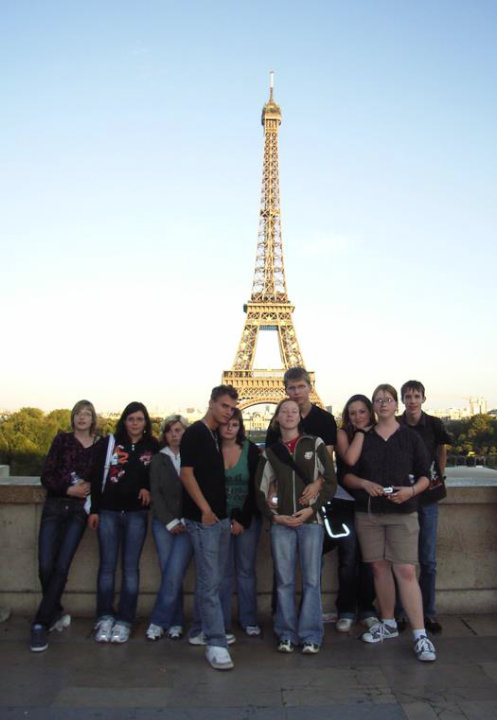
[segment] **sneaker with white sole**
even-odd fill
[[[369,617],[365,617],[360,620],[361,625],[362,625],[368,629],[369,629],[374,625],[379,622],[378,617],[374,616],[367,616]]]
[[[318,644],[310,642],[305,642],[302,646],[302,654],[315,654],[319,653],[320,649],[320,647]]]
[[[36,623],[31,626],[30,647],[31,652],[41,652],[45,651],[48,647],[47,637],[47,633],[45,628],[41,623]]]
[[[234,664],[228,651],[226,648],[218,646],[207,646],[205,656],[211,667],[217,670],[229,670],[234,668]]]
[[[387,639],[398,637],[399,634],[397,628],[393,627],[382,622],[378,621],[376,624],[372,625],[370,629],[361,635],[361,640],[367,643],[375,643],[382,642]]]
[[[337,618],[337,614],[334,612],[323,612],[322,615],[322,622],[325,624],[332,623],[336,622]]]
[[[167,637],[172,640],[180,640],[183,634],[183,627],[179,625],[173,625],[175,626],[170,626],[167,632]]]
[[[192,636],[189,636],[188,641],[189,644],[193,646],[205,646],[207,643],[205,633],[201,632],[197,634]]]
[[[414,642],[414,652],[418,660],[422,662],[434,662],[436,659],[436,655],[435,648],[433,644],[428,638],[427,636],[421,636]]]
[[[280,640],[277,647],[277,651],[281,653],[288,654],[293,653],[295,649],[295,647],[293,644],[290,640]]]
[[[114,624],[114,618],[106,617],[98,620],[95,626],[95,641],[99,643],[106,643],[110,642],[112,631]]]
[[[250,637],[258,637],[262,634],[262,630],[260,626],[256,625],[250,625],[246,626],[245,631],[246,635]]]
[[[194,636],[190,636],[188,640],[189,644],[195,646],[207,646],[207,641],[206,636],[202,631],[200,633]],[[227,645],[231,645],[235,643],[236,639],[235,635],[231,633],[226,633],[226,639]],[[217,647],[216,645],[211,647]]]
[[[71,616],[68,614],[63,614],[57,618],[52,624],[49,628],[49,632],[57,631],[60,632],[69,627],[71,623]]]
[[[116,644],[122,644],[126,643],[129,639],[130,635],[130,627],[119,622],[116,622],[113,627],[110,639],[110,642]]]
[[[156,641],[160,639],[164,636],[164,630],[162,626],[157,625],[153,623],[150,623],[147,629],[146,634],[146,639],[152,641]]]
[[[351,630],[353,623],[353,619],[346,617],[342,617],[337,620],[336,625],[336,631],[343,633],[347,633]]]

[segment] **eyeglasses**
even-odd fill
[[[376,398],[374,401],[374,403],[378,405],[387,404],[387,405],[395,401],[394,399],[390,397],[385,397],[387,398]]]

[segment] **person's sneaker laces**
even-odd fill
[[[414,642],[414,652],[417,659],[423,662],[432,662],[436,660],[436,654],[435,649],[433,643],[429,640],[427,636],[421,636]]]
[[[367,643],[375,643],[382,642],[387,639],[398,637],[398,632],[397,628],[392,627],[380,621],[373,625],[372,625],[370,629],[361,635],[361,640]]]
[[[152,641],[156,641],[163,637],[164,633],[164,629],[160,626],[153,623],[150,623],[147,629],[146,634],[146,639]]]
[[[113,625],[110,641],[111,643],[120,644],[126,643],[130,636],[130,627],[121,623],[117,622]]]
[[[95,628],[95,641],[99,643],[106,643],[110,642],[112,631],[114,624],[114,618],[103,618],[96,623]]]
[[[167,637],[172,640],[178,640],[182,637],[183,633],[183,627],[179,625],[173,625],[175,626],[170,626],[167,632]]]
[[[261,627],[257,625],[250,625],[246,626],[245,631],[246,635],[250,637],[259,637],[262,633]]]
[[[305,642],[302,647],[302,654],[316,654],[320,651],[320,646],[317,644],[310,642]]]
[[[47,633],[45,627],[39,623],[35,623],[31,628],[30,647],[31,652],[42,652],[48,648]]]
[[[49,628],[49,632],[57,631],[60,632],[69,627],[71,623],[71,616],[68,614],[63,614],[56,619]]]
[[[277,647],[277,651],[281,653],[287,653],[285,654],[293,653],[294,651],[294,646],[290,640],[280,640],[280,641]]]
[[[206,658],[211,667],[217,670],[229,670],[233,668],[234,664],[228,651],[226,648],[218,646],[207,646],[206,651]]]
[[[345,633],[349,632],[351,629],[353,624],[353,620],[351,618],[347,618],[343,617],[344,618],[339,618],[336,623],[336,629],[338,632]]]

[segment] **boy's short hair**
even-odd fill
[[[304,380],[310,387],[312,386],[311,379],[309,374],[304,368],[300,367],[292,367],[287,370],[284,375],[283,380],[286,389],[290,381]]]
[[[403,400],[406,392],[409,390],[417,391],[422,393],[424,398],[426,394],[424,385],[420,381],[414,380],[409,380],[402,385],[400,395],[401,393],[401,399]]]
[[[232,400],[238,401],[238,393],[236,389],[231,385],[220,385],[213,388],[211,392],[210,401],[216,401],[220,397],[224,395],[228,395]]]

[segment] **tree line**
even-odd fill
[[[39,476],[44,460],[53,439],[59,430],[70,431],[70,409],[59,409],[46,413],[36,408],[25,407],[13,413],[0,418],[0,464],[10,465],[10,475],[15,476]],[[449,452],[453,462],[462,461],[474,457],[486,459],[490,456],[497,458],[497,419],[489,415],[478,414],[470,418],[449,421],[444,424],[455,442]],[[99,417],[98,430],[100,435],[105,436],[114,431],[117,419]],[[158,437],[161,418],[151,418],[153,433]]]

